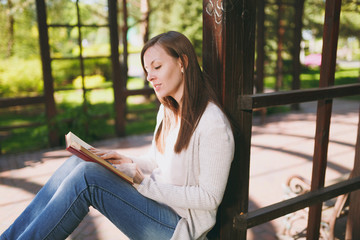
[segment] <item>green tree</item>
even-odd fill
[[[24,0],[8,0],[6,1],[0,1],[0,19],[2,24],[0,24],[0,58],[6,58],[12,56],[23,58],[29,58],[37,55],[38,51],[37,26],[34,1]]]
[[[359,38],[360,34],[360,4],[358,0],[346,0],[342,2],[340,20],[340,28],[339,37],[341,38],[354,37]],[[323,27],[325,11],[325,1],[321,0],[306,0],[305,3],[304,25],[304,29],[311,30],[313,35],[317,38],[322,38]]]
[[[168,0],[152,0],[151,3],[152,10],[150,18],[150,27],[152,35],[156,35],[163,32],[171,30],[179,31],[188,37],[192,42],[196,50],[198,56],[201,56],[202,50],[202,9],[203,5],[202,1],[198,0],[180,0],[176,1]]]

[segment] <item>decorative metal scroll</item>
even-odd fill
[[[224,13],[227,12],[231,11],[234,7],[232,0],[209,0],[207,4],[206,5],[205,10],[207,14],[214,17],[214,20],[216,24],[221,24],[224,19]]]

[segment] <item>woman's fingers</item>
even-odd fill
[[[133,178],[134,182],[137,184],[141,184],[142,180],[143,182],[144,176],[141,170],[136,166],[136,172],[134,177]]]
[[[119,155],[114,151],[105,150],[101,150],[93,148],[89,149],[91,152],[95,154],[104,159],[117,158],[119,158]]]
[[[109,163],[114,164],[120,164],[123,162],[120,160],[107,160]]]
[[[95,154],[99,156],[100,156],[106,153],[106,151],[94,148],[90,148],[89,150]]]
[[[103,159],[108,161],[108,162],[116,164],[125,163],[132,163],[133,161],[129,158],[122,155],[115,151],[111,150],[101,150],[94,148],[89,149],[89,150]]]

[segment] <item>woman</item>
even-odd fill
[[[138,157],[127,157],[113,151],[92,149],[93,152],[134,177],[135,188],[109,171],[96,164],[83,161],[75,156],[71,157],[58,169],[16,221],[2,234],[1,239],[64,239],[74,230],[89,211],[89,206],[93,206],[109,219],[125,234],[131,239],[204,239],[215,223],[217,209],[223,197],[234,152],[234,141],[230,124],[217,101],[214,93],[202,73],[193,47],[185,36],[177,32],[168,32],[152,38],[144,47],[141,53],[141,61],[148,80],[152,85],[161,104],[158,114],[152,147],[146,156]]]

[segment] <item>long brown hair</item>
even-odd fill
[[[156,36],[147,42],[144,46],[141,53],[141,60],[144,71],[146,73],[144,66],[144,54],[149,48],[155,45],[161,46],[169,55],[177,59],[180,59],[184,67],[184,89],[181,109],[176,100],[169,96],[159,99],[164,106],[164,117],[155,135],[156,146],[160,152],[164,152],[165,144],[165,139],[169,131],[171,122],[174,116],[180,116],[181,118],[180,128],[177,140],[174,147],[174,151],[178,153],[187,148],[193,133],[209,101],[211,101],[220,106],[215,94],[210,85],[209,81],[206,80],[197,60],[197,57],[193,46],[187,37],[178,32],[171,31]]]

